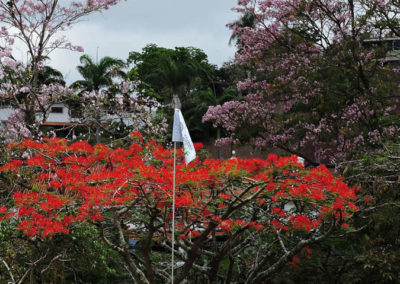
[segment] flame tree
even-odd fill
[[[330,236],[352,230],[351,217],[358,210],[355,189],[347,186],[340,178],[335,178],[323,165],[308,171],[298,162],[296,156],[282,157],[271,155],[266,159],[196,160],[186,166],[182,163],[177,166],[176,221],[175,232],[176,236],[175,253],[177,257],[175,283],[180,283],[187,278],[199,281],[234,281],[244,283],[260,283],[268,280],[284,267],[301,265],[301,259],[312,255],[310,247]],[[173,156],[171,151],[151,141],[145,144],[139,133],[132,133],[132,144],[124,148],[110,148],[101,144],[92,146],[85,142],[68,143],[61,139],[47,139],[40,143],[32,140],[10,144],[7,149],[9,161],[0,168],[3,179],[7,180],[9,191],[3,197],[0,207],[0,225],[4,228],[12,225],[24,234],[19,237],[31,242],[49,242],[72,233],[83,224],[91,226],[99,234],[91,238],[98,238],[118,254],[133,281],[144,283],[168,282],[170,273],[172,178]],[[14,255],[2,256],[4,275],[8,275],[9,279],[18,279],[38,268],[34,265],[26,267],[25,273],[13,270],[11,262]],[[55,257],[50,259],[44,274],[56,268],[61,259]],[[183,153],[179,150],[177,159],[183,159]],[[137,242],[135,246],[129,245],[132,240]]]

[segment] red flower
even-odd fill
[[[10,162],[1,167],[0,166],[0,171],[17,171],[23,163],[22,161],[18,160],[14,160]]]
[[[294,217],[292,219],[292,225],[294,229],[303,230],[307,231],[307,232],[311,230],[313,226],[312,223],[308,217],[301,215],[300,216]]]
[[[255,225],[255,227],[256,231],[260,231],[264,230],[265,226],[259,223]]]
[[[199,236],[201,233],[198,231],[191,231],[191,237],[194,237],[192,238]]]
[[[127,218],[136,217],[137,212],[143,212],[145,207],[157,206],[163,213],[156,217],[165,222],[165,234],[168,234],[171,218],[172,174],[173,160],[172,151],[152,141],[142,148],[140,132],[131,134],[138,140],[127,147],[114,149],[100,144],[93,146],[86,142],[76,142],[69,146],[65,140],[47,139],[40,143],[30,140],[11,146],[23,148],[37,154],[23,162],[19,158],[1,167],[4,176],[9,175],[11,182],[16,176],[14,172],[29,173],[26,180],[32,190],[22,190],[17,183],[13,195],[13,206],[18,215],[19,229],[29,236],[39,236],[49,238],[58,233],[68,233],[74,222],[107,222],[110,208],[129,208],[126,213]],[[323,218],[334,215],[337,220],[345,218],[358,209],[355,205],[355,191],[347,186],[341,179],[336,178],[323,166],[310,171],[303,169],[299,170],[296,157],[279,157],[271,154],[267,160],[255,159],[242,159],[223,161],[208,159],[194,163],[187,167],[179,162],[176,169],[176,217],[180,217],[177,227],[180,231],[193,224],[205,226],[215,222],[220,233],[225,234],[233,230],[252,228],[253,234],[263,230],[267,234],[271,230],[297,230],[309,232],[321,226]],[[292,215],[280,207],[292,200],[301,200],[302,206]],[[251,209],[265,207],[264,218],[271,218],[265,222],[258,219],[249,221]],[[243,203],[245,210],[224,215],[228,202],[235,196],[234,208]],[[194,230],[178,237],[197,236],[201,232]],[[0,214],[7,214],[7,208],[3,205],[0,209]],[[183,159],[183,153],[179,149],[178,156]],[[311,220],[306,216],[315,216],[315,212],[319,214]],[[265,230],[265,224],[269,224],[270,230]],[[297,263],[295,257],[293,263]]]
[[[301,251],[305,256],[306,258],[310,258],[312,254],[312,252],[310,248],[306,247],[304,247]]]
[[[204,148],[204,147],[203,143],[199,142],[198,143],[194,143],[193,145],[196,151],[197,151]]]
[[[368,204],[373,202],[373,198],[369,195],[366,195],[363,199],[365,203],[367,203]]]
[[[225,200],[229,200],[231,197],[228,195],[223,193],[219,193],[221,194],[217,195]]]
[[[141,142],[143,142],[143,139],[139,131],[135,131],[131,132],[129,136],[137,139]]]
[[[292,270],[293,269],[297,269],[298,265],[300,262],[300,258],[296,256],[295,256],[291,259],[293,260],[289,262],[289,264]]]

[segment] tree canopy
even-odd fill
[[[55,101],[60,100],[70,92],[61,83],[53,80],[48,82],[42,81],[41,75],[47,71],[43,71],[44,61],[55,49],[65,49],[79,51],[83,51],[82,47],[71,43],[64,37],[59,34],[87,15],[118,4],[119,0],[105,0],[62,2],[55,0],[45,0],[38,3],[30,1],[0,1],[1,30],[0,45],[0,64],[2,68],[0,74],[2,78],[17,78],[11,84],[9,80],[1,81],[0,89],[15,109],[14,113],[8,118],[8,135],[15,139],[21,137],[39,137],[41,134],[39,130],[40,123],[36,117],[41,117],[43,123],[49,115],[51,106]],[[27,49],[27,58],[26,62],[18,60],[12,55],[18,43]],[[20,101],[18,95],[24,93],[24,100]]]
[[[120,70],[124,66],[124,62],[122,60],[109,57],[105,57],[101,58],[99,62],[94,62],[92,58],[88,55],[82,55],[80,58],[81,65],[76,68],[84,79],[76,81],[70,86],[85,91],[92,91],[99,92],[102,88],[106,87],[110,87],[113,83],[113,77],[122,76],[126,75]]]
[[[131,72],[131,76],[145,83],[143,86],[145,90],[150,91],[149,88],[153,90],[158,98],[164,103],[170,103],[172,99],[173,94],[177,95],[182,99],[190,92],[200,88],[205,89],[211,84],[214,74],[215,66],[211,65],[208,61],[207,55],[202,50],[192,47],[177,47],[174,49],[169,49],[157,46],[152,43],[143,48],[142,52],[131,52],[127,61],[135,64]]]
[[[288,264],[297,265],[303,257],[311,253],[309,246],[319,242],[334,234],[352,230],[350,223],[352,215],[359,210],[355,189],[348,186],[322,166],[309,171],[297,162],[297,157],[280,157],[271,154],[266,160],[254,159],[243,159],[223,161],[208,159],[201,161],[197,159],[188,166],[179,163],[177,170],[176,209],[176,235],[175,254],[182,263],[176,267],[177,276],[174,283],[179,283],[188,278],[213,282],[232,279],[245,283],[263,282],[272,277]],[[0,209],[1,222],[18,228],[27,238],[34,242],[57,240],[57,236],[71,233],[83,224],[93,227],[93,231],[98,231],[97,238],[117,253],[134,281],[141,283],[153,283],[169,280],[168,270],[171,247],[171,214],[173,153],[152,141],[145,143],[139,133],[132,133],[133,142],[125,148],[112,148],[99,144],[92,146],[85,142],[68,143],[62,139],[47,139],[40,143],[29,140],[9,145],[8,150],[12,159],[0,169],[14,190],[7,198]],[[34,275],[37,268],[33,265],[25,267],[25,271],[15,271],[9,266],[8,273],[17,279],[29,271]],[[22,174],[26,177],[22,185],[15,177]],[[56,258],[46,270],[56,269]],[[138,242],[133,248],[128,242],[132,239]],[[183,159],[183,152],[179,151],[178,158]]]
[[[395,27],[399,7],[396,1],[321,1],[240,1],[237,10],[245,19],[251,13],[252,25],[246,25],[241,21],[231,24],[234,36],[238,38],[236,60],[246,66],[250,66],[248,78],[238,83],[238,89],[247,94],[245,100],[229,102],[219,106],[210,108],[204,119],[224,128],[229,134],[229,141],[249,140],[258,147],[274,146],[305,157],[312,164],[324,162],[331,166],[358,153],[381,146],[383,141],[397,139],[399,134],[397,72],[389,68],[386,45],[373,45],[374,42],[388,42],[388,37],[398,33]]]

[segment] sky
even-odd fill
[[[236,6],[236,0],[127,0],[105,11],[90,15],[80,22],[72,26],[66,35],[74,45],[82,45],[86,53],[95,59],[98,52],[98,58],[109,56],[126,60],[130,51],[139,51],[148,44],[153,43],[159,46],[168,48],[193,46],[202,49],[208,55],[210,63],[220,66],[234,57],[235,47],[228,44],[231,32],[225,25],[235,20],[239,16],[230,9]],[[83,53],[61,50],[57,50],[50,55],[51,65],[61,71],[65,76],[66,82],[70,83],[81,78],[75,67],[80,64],[79,58]]]

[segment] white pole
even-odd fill
[[[172,244],[171,263],[171,283],[175,282],[174,281],[174,256],[175,236],[175,192],[176,168],[176,142],[174,142],[174,156],[173,175],[173,189],[172,196],[173,194],[172,203]]]

